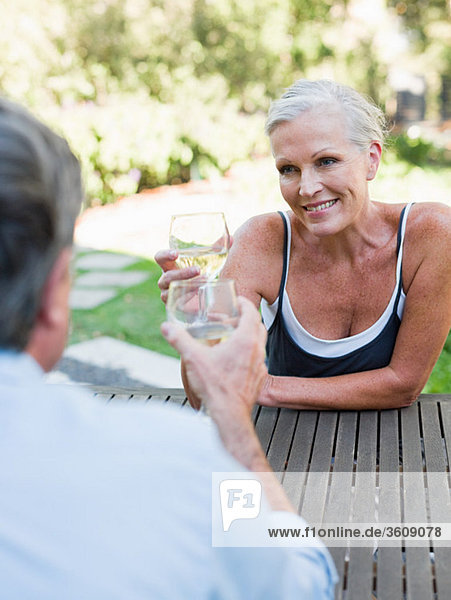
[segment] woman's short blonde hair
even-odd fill
[[[313,81],[305,79],[299,79],[279,99],[272,102],[269,110],[265,128],[265,132],[269,137],[276,127],[284,122],[292,121],[302,113],[311,109],[323,106],[337,105],[342,109],[346,122],[350,141],[362,149],[367,148],[371,142],[376,141],[383,145],[388,132],[384,113],[371,99],[364,96],[352,88],[327,79]]]

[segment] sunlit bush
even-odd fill
[[[208,177],[215,173],[223,173],[235,162],[263,149],[263,115],[246,116],[236,112],[235,101],[217,95],[204,98],[200,94],[196,95],[187,87],[174,100],[173,104],[163,104],[143,94],[120,94],[109,97],[108,103],[102,106],[87,102],[63,108],[54,106],[42,111],[41,115],[67,138],[82,161],[85,179],[88,205],[102,204],[116,200],[118,196],[131,194],[142,188],[185,181],[193,177]]]
[[[412,137],[407,133],[403,133],[393,137],[390,144],[398,158],[414,165],[423,166],[430,164],[436,164],[440,165],[445,163],[445,149],[436,146],[433,142],[426,140],[419,136]]]

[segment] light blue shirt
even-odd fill
[[[75,388],[44,384],[40,367],[28,355],[0,352],[0,595],[9,600],[43,599],[48,600],[158,600],[291,598],[332,599],[335,571],[328,552],[320,545],[316,548],[213,548],[211,540],[211,473],[236,471],[241,468],[222,448],[215,429],[200,419],[177,408],[119,404],[106,406]],[[304,520],[290,514],[295,528]]]

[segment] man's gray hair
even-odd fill
[[[280,98],[271,104],[266,123],[265,132],[269,136],[279,124],[291,121],[304,112],[314,108],[335,105],[341,107],[346,123],[349,140],[363,150],[368,147],[372,141],[377,141],[383,144],[387,134],[386,118],[383,112],[371,99],[367,98],[352,88],[327,79],[312,81],[304,79],[299,79]]]
[[[79,162],[72,153],[66,141],[40,122],[24,109],[13,102],[0,98],[0,348],[22,350],[26,346],[37,315],[44,286],[49,273],[62,248],[72,245],[75,220],[80,210],[83,194]]]

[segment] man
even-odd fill
[[[242,298],[240,324],[228,342],[208,349],[193,341],[186,332],[166,323],[162,333],[182,355],[193,394],[207,404],[217,430],[195,416],[168,407],[105,406],[71,388],[43,384],[42,375],[58,361],[64,348],[68,322],[69,268],[74,223],[82,197],[79,165],[64,141],[15,104],[0,99],[0,577],[2,598],[15,599],[167,599],[238,598],[332,598],[335,571],[327,551],[320,545],[295,549],[273,548],[213,548],[211,543],[212,473],[246,469],[265,472],[262,482],[270,508],[262,510],[259,520],[263,526],[280,512],[292,528],[305,524],[295,513],[270,469],[253,428],[250,413],[266,371],[263,363],[265,334],[256,310]]]

